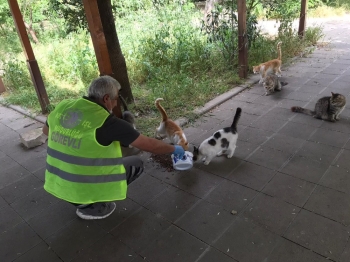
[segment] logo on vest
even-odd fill
[[[83,118],[83,114],[80,110],[74,109],[67,109],[62,115],[60,119],[60,123],[62,127],[69,129],[71,129],[75,127],[80,124]]]

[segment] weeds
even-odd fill
[[[129,77],[135,102],[130,108],[137,116],[137,127],[144,134],[153,136],[154,128],[159,124],[160,116],[154,104],[156,98],[161,97],[165,100],[162,104],[172,120],[183,116],[194,120],[193,109],[202,106],[211,99],[233,88],[241,82],[237,74],[236,64],[237,22],[233,10],[219,10],[223,16],[203,32],[201,25],[202,14],[189,2],[185,1],[181,4],[174,0],[172,4],[163,4],[168,1],[156,1],[163,5],[154,7],[149,0],[139,6],[137,1],[132,1],[131,10],[123,10],[124,6],[121,4],[116,7],[123,14],[122,21],[116,20],[118,36],[127,64]],[[39,64],[52,108],[63,99],[82,96],[90,82],[98,75],[98,69],[89,33],[78,31],[63,38],[58,36],[34,46],[34,51]],[[306,46],[313,45],[323,36],[322,27],[307,28],[304,40],[300,40],[296,32],[286,26],[280,30],[277,38],[272,38],[262,35],[256,27],[256,19],[253,15],[248,17],[249,57],[249,68],[264,61],[277,57],[276,43],[282,41],[283,61],[301,53]],[[21,52],[13,52],[11,59],[0,52],[5,65],[3,78],[9,91],[6,97],[6,103],[17,104],[39,112],[40,106]],[[56,35],[61,35],[63,30],[58,30]],[[53,33],[46,32],[51,37]]]

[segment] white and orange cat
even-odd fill
[[[270,73],[276,74],[276,75],[280,77],[282,72],[281,73],[282,57],[281,46],[282,42],[278,42],[277,47],[278,55],[277,59],[273,59],[256,66],[253,66],[253,73],[256,74],[260,73],[261,78],[260,79],[259,83],[261,83],[263,82],[265,77]]]
[[[162,120],[158,128],[156,128],[155,137],[158,137],[159,135],[163,135],[167,137],[174,145],[179,145],[183,147],[183,149],[187,151],[189,148],[189,144],[185,135],[183,131],[180,126],[170,119],[168,117],[164,109],[160,104],[161,103],[159,102],[164,100],[162,98],[158,98],[155,100],[155,104],[162,116]]]

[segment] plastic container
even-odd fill
[[[185,151],[185,153],[182,159],[178,159],[178,157],[173,154],[171,155],[173,163],[173,168],[176,170],[187,170],[193,167],[193,155],[191,152],[187,151]]]

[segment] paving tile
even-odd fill
[[[254,224],[251,220],[238,217],[232,225],[219,239],[213,246],[218,249],[222,252],[231,257],[241,262],[263,261],[271,252],[278,241],[279,241],[280,237],[258,225]]]
[[[145,257],[148,261],[162,261],[185,262],[189,262],[196,261],[199,255],[209,246],[188,233],[172,225],[169,229],[164,232],[154,241],[145,249],[140,254]]]
[[[42,146],[40,146],[33,148],[29,149],[22,147],[22,149],[21,150],[17,150],[8,154],[9,156],[17,162],[21,164],[25,163],[29,161],[33,161],[34,163],[33,159],[36,159],[40,157],[46,157],[46,148]]]
[[[262,117],[252,123],[251,127],[253,127],[257,129],[258,130],[265,130],[273,132],[271,133],[276,133],[285,123],[287,121],[276,118],[273,116],[262,116]]]
[[[313,142],[324,144],[335,147],[343,147],[345,144],[349,135],[344,133],[319,128],[309,139],[311,141],[315,141]]]
[[[105,237],[107,233],[100,227],[86,220],[78,219],[74,220],[65,227],[61,229],[49,237],[45,241],[58,256],[64,261],[71,261],[77,254],[81,252],[94,243],[101,241]]]
[[[286,99],[282,99],[278,102],[277,107],[288,109],[289,109],[293,106],[297,106],[304,107],[306,103],[304,101],[292,100],[288,99],[284,98]]]
[[[196,128],[200,129],[200,130],[208,132],[209,136],[213,134],[216,131],[225,127],[231,126],[235,112],[232,112],[232,115],[230,120],[228,121],[224,121],[220,119],[211,118],[206,120],[201,119],[196,121]]]
[[[33,174],[33,175],[39,179],[44,182],[45,180],[45,175],[46,167],[47,166],[43,167],[31,173]]]
[[[325,257],[328,257],[334,260],[338,260],[346,244],[349,234],[346,227],[336,222],[305,210],[301,210],[297,217],[291,225],[285,234],[284,237]]]
[[[240,119],[238,123],[238,133],[240,134],[242,131],[241,125],[247,126],[251,125],[253,122],[257,120],[260,116],[252,114],[249,114],[243,111],[242,110],[242,114]]]
[[[1,169],[0,174],[0,189],[5,187],[25,177],[30,175],[30,172],[18,164],[11,161],[10,168],[7,168]],[[1,159],[0,161],[1,163]]]
[[[251,94],[243,92],[235,96],[233,100],[235,101],[252,102],[256,99],[260,97],[262,95],[257,94],[249,93]]]
[[[38,156],[21,163],[22,166],[29,171],[33,173],[43,168],[44,167],[46,167],[46,152],[45,155]]]
[[[18,163],[11,158],[5,155],[0,158],[1,174],[11,168],[18,166]]]
[[[304,208],[311,211],[322,215],[345,225],[350,225],[350,214],[348,211],[350,208],[350,195],[342,192],[337,191],[321,186],[317,186],[317,187],[305,205]]]
[[[108,217],[104,219],[98,220],[96,220],[93,222],[102,227],[105,231],[109,232],[126,220],[135,213],[139,212],[142,208],[141,205],[128,198],[127,199],[120,201],[115,201],[116,204],[116,208],[114,212]]]
[[[14,227],[9,229],[5,231],[0,234],[0,256],[2,261],[12,261],[19,257],[27,251],[41,242],[41,240],[37,234],[25,223],[23,222]]]
[[[335,162],[335,166],[340,167],[346,170],[350,170],[350,161],[349,163],[350,155],[350,150],[343,150],[340,155],[338,159]]]
[[[25,198],[20,198],[11,204],[11,206],[24,220],[28,221],[28,220],[42,211],[53,205],[59,201],[59,199],[48,193],[42,188],[41,188],[37,190],[36,190],[31,193],[27,194]]]
[[[259,146],[256,144],[251,143],[239,140],[237,140],[236,148],[235,152],[233,156],[234,157],[240,160],[244,160],[256,150]],[[236,163],[240,163],[242,161],[238,162],[236,160]]]
[[[76,214],[76,206],[64,201],[60,201],[48,207],[40,213],[37,214],[29,219],[27,222],[39,236],[43,239],[45,239],[57,232],[74,220],[77,220],[78,218]]]
[[[200,199],[180,189],[171,186],[150,203],[146,205],[146,208],[150,210],[154,213],[158,214],[170,221],[173,222],[175,221],[194,205],[194,204]]]
[[[101,262],[101,261],[105,262],[124,261],[122,262],[132,261],[138,255],[134,251],[124,244],[118,240],[118,238],[107,233],[102,239],[83,249],[81,251],[72,261],[73,262],[87,261],[96,262]]]
[[[0,219],[1,217],[0,224],[0,234],[10,229],[23,222],[23,220],[20,215],[15,212],[9,205],[3,205],[0,210]]]
[[[192,169],[178,173],[169,179],[169,183],[197,197],[202,198],[206,195],[221,182],[223,178],[204,171],[196,168],[192,168]]]
[[[350,261],[350,242],[348,242],[346,247],[341,256],[340,261],[341,262],[346,262]]]
[[[0,190],[0,194],[6,201],[6,202],[10,204],[22,197],[26,197],[29,194],[43,187],[43,183],[33,175],[28,175],[22,179],[15,182],[1,189]]]
[[[285,152],[289,153],[293,153],[301,147],[301,146],[304,142],[304,140],[297,138],[296,138],[281,134],[275,134],[263,145],[265,146]]]
[[[217,250],[213,248],[209,248],[209,250],[202,254],[200,258],[197,260],[195,261],[202,262],[211,262],[215,261],[226,262],[236,262],[238,261],[228,256],[224,253]]]
[[[330,188],[346,193],[350,193],[350,175],[349,170],[347,170],[337,166],[331,166],[324,175],[320,181],[319,184],[324,186]]]
[[[248,103],[247,103],[245,107],[242,108],[242,112],[249,114],[261,116],[266,114],[271,108],[271,103],[264,104]]]
[[[264,193],[269,195],[274,196],[287,202],[297,206],[302,207],[306,202],[317,185],[315,184],[278,172],[273,178],[266,186],[263,191]]]
[[[327,121],[322,121],[322,123],[321,128],[329,130],[332,130],[348,134],[350,133],[349,122],[348,120],[342,119],[342,115],[340,115],[340,120],[335,123]]]
[[[281,239],[281,240],[270,255],[268,257],[265,261],[268,262],[319,262],[325,262],[330,261],[325,258],[315,253],[310,250],[305,248],[290,241],[289,240]]]
[[[165,183],[156,178],[153,177],[147,174],[143,174],[136,180],[128,186],[128,197],[141,205],[143,205],[150,201],[163,191],[165,191],[168,186],[169,185]]]
[[[317,161],[312,159],[297,155],[295,155],[280,171],[283,173],[296,177],[297,177],[310,182],[317,183],[321,178],[328,168],[329,164],[324,161]]]
[[[224,210],[222,207],[215,205],[209,203],[205,201],[201,201],[191,209],[183,215],[180,219],[175,222],[175,224],[187,232],[201,240],[207,243],[213,243],[219,235],[223,233],[234,220],[235,220],[236,216],[232,215],[229,211]]]
[[[254,198],[258,193],[258,192],[249,188],[230,181],[223,181],[221,184],[212,191],[211,191],[209,195],[205,197],[205,200],[215,205],[220,206],[227,211],[230,212],[233,210],[239,212],[247,206]]]
[[[237,166],[243,161],[238,158],[237,159],[236,153],[238,153],[238,151],[241,151],[241,144],[238,148],[238,144],[235,151],[235,153],[232,158],[228,159],[226,155],[223,155],[219,157],[214,157],[210,163],[208,164],[210,165],[204,165],[201,160],[196,162],[196,167],[207,172],[214,174],[221,177],[225,177],[237,167]],[[242,153],[244,152],[239,152]]]
[[[126,220],[111,231],[109,232],[113,235],[136,252],[139,252],[149,245],[149,244],[163,232],[172,225],[168,221],[146,209],[142,208],[140,211],[135,213]]]
[[[297,155],[303,156],[316,161],[320,161],[326,164],[330,165],[340,151],[342,149],[335,147],[326,145],[318,143],[311,141],[307,141],[297,153]]]
[[[262,146],[257,150],[246,160],[253,163],[259,165],[275,170],[281,169],[280,168],[284,165],[285,165],[291,156],[291,154],[287,152],[280,151],[275,149],[264,146]]]
[[[350,150],[350,139],[349,139],[344,147],[344,149]]]
[[[269,139],[273,134],[273,132],[266,130],[262,130],[255,128],[251,127],[247,127],[243,132],[239,133],[238,137],[238,141],[239,140],[250,143],[259,145],[263,143]]]
[[[299,124],[311,126],[319,128],[317,127],[320,127],[322,125],[323,121],[306,115],[305,114],[295,113],[293,111],[293,117],[290,118],[290,122],[292,122],[299,123]]]
[[[305,140],[315,131],[315,127],[311,126],[312,125],[307,125],[294,122],[290,122],[277,132],[278,133],[293,137]]]
[[[19,257],[19,258],[13,261],[18,262],[33,262],[37,261],[58,262],[62,262],[62,261],[51,249],[45,242],[40,242],[40,243]]]
[[[316,95],[312,93],[308,93],[303,90],[302,92],[298,91],[290,93],[287,97],[287,99],[300,101],[307,102],[311,100],[311,99]]]
[[[269,117],[273,117],[282,120],[286,121],[294,115],[291,111],[290,109],[278,107],[277,106],[273,108],[264,116]]]
[[[287,203],[279,199],[260,193],[249,205],[245,210],[242,216],[252,221],[256,224],[258,224],[267,229],[281,236],[286,230],[289,225],[294,219],[300,210],[299,208],[293,205]]]

